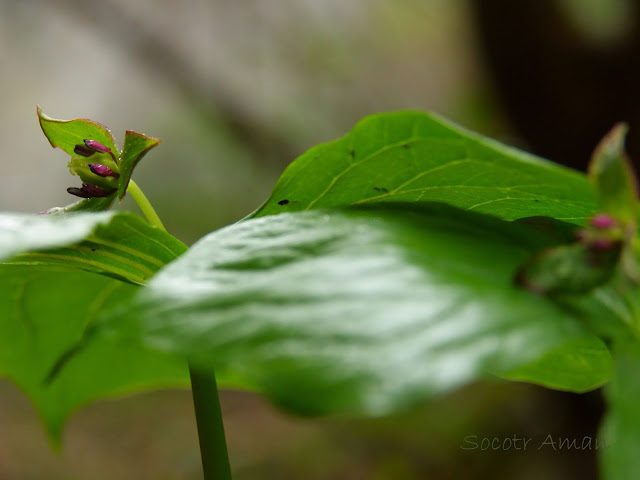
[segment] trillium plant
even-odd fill
[[[608,405],[600,436],[612,447],[600,451],[602,478],[614,480],[640,479],[640,344],[640,279],[636,180],[624,151],[625,125],[616,125],[595,150],[587,176],[469,132],[429,113],[401,112],[368,116],[341,139],[309,149],[286,169],[267,201],[242,221],[208,234],[189,248],[169,233],[131,175],[138,162],[161,141],[136,132],[126,132],[122,151],[107,128],[87,119],[63,121],[47,117],[38,109],[39,122],[50,144],[69,154],[69,169],[80,181],[67,190],[80,201],[36,215],[1,213],[0,219],[0,374],[17,384],[34,402],[54,445],[59,445],[63,426],[70,413],[92,400],[151,389],[192,385],[205,479],[231,479],[217,387],[256,391],[289,412],[305,415],[381,416],[417,406],[466,384],[487,377],[529,382],[560,390],[582,393],[603,386]],[[128,193],[146,216],[108,210]]]

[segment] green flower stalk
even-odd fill
[[[61,149],[71,156],[68,165],[70,174],[80,176],[82,187],[69,187],[66,192],[84,199],[68,207],[49,209],[43,214],[64,214],[71,211],[109,210],[116,198],[121,199],[129,192],[152,227],[166,231],[159,217],[143,192],[131,178],[134,168],[147,152],[159,144],[161,140],[127,130],[122,151],[118,151],[111,133],[104,125],[85,119],[66,121],[49,118],[37,107],[40,124],[51,145]],[[212,369],[196,369],[190,366],[192,390],[205,480],[231,480],[231,474],[215,375]]]

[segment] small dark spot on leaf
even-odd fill
[[[350,150],[349,155],[353,158],[355,158],[355,150]]]
[[[374,186],[373,189],[378,192],[387,193],[388,193],[389,190],[388,189],[384,187],[380,187]]]
[[[539,199],[534,199],[534,203],[535,201],[536,203],[540,201]]]
[[[405,143],[401,146],[405,149],[409,149],[410,147],[411,146],[407,143]]]
[[[95,248],[91,248],[91,251],[94,252],[97,250]]]
[[[280,201],[279,200],[278,205],[286,205],[290,202],[289,201],[288,199],[284,199]]]

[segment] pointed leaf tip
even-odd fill
[[[613,128],[601,141],[595,149],[589,167],[589,177],[596,188],[599,204],[599,210],[604,213],[609,214],[624,224],[632,227],[636,224],[637,212],[638,190],[636,176],[630,161],[624,149],[624,145],[628,127],[626,123],[618,123]]]
[[[134,169],[140,160],[145,156],[147,152],[161,143],[160,139],[152,137],[133,131],[126,131],[123,149],[120,159],[120,171],[121,175],[118,193],[118,198],[122,199],[125,195],[130,179]]]

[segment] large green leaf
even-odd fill
[[[72,411],[91,400],[125,394],[146,389],[188,385],[188,372],[183,362],[164,354],[139,348],[132,348],[101,340],[85,345],[82,340],[84,332],[95,320],[97,316],[118,305],[125,304],[140,287],[125,283],[103,276],[63,267],[11,265],[0,264],[0,375],[11,379],[32,399],[54,442],[58,443],[64,421]],[[63,355],[68,355],[66,365],[50,380],[53,369]]]
[[[270,198],[253,216],[261,216],[285,212],[377,202],[442,202],[464,209],[487,213],[509,220],[532,216],[548,216],[580,224],[595,211],[595,193],[586,176],[467,131],[433,115],[415,112],[399,112],[369,116],[363,120],[347,135],[339,140],[312,148],[289,166],[278,182]]]
[[[610,384],[606,387],[605,392],[609,409],[600,433],[601,461],[604,478],[608,480],[637,480],[640,476],[640,420],[640,410],[637,405],[640,397],[640,345],[635,343],[620,348],[616,356],[616,367],[614,377]]]
[[[106,274],[135,283],[142,284],[163,266],[176,258],[187,249],[185,245],[164,231],[151,226],[139,216],[129,213],[102,212],[67,215],[63,216],[13,214],[0,214],[0,260],[13,257],[11,263],[29,265],[43,265],[60,264]]]
[[[163,266],[176,258],[186,250],[186,246],[165,232],[151,226],[138,216],[127,213],[102,212],[55,216],[45,215],[0,214],[0,262],[0,319],[0,376],[8,377],[23,389],[33,401],[47,426],[52,439],[58,441],[64,421],[72,410],[91,400],[144,389],[189,384],[185,365],[174,358],[142,348],[128,348],[105,341],[95,342],[88,346],[83,341],[85,330],[93,324],[98,316],[117,305],[125,304],[138,289],[133,283],[143,283]],[[117,281],[109,276],[128,281]]]
[[[426,205],[414,212],[405,205],[400,208],[384,207],[325,210],[283,214],[245,221],[213,233],[196,244],[190,251],[158,273],[130,304],[107,317],[98,331],[160,350],[183,355],[192,363],[233,372],[279,403],[299,413],[384,414],[454,388],[489,371],[503,373],[540,360],[577,342],[598,343],[574,314],[551,301],[515,287],[513,277],[516,267],[549,241],[525,226],[441,205]],[[564,379],[548,371],[546,377],[556,388],[579,389],[576,385],[593,387],[607,379],[609,351],[602,348],[580,362],[565,362],[561,365],[572,369]],[[545,384],[545,371],[540,370],[538,381]]]

